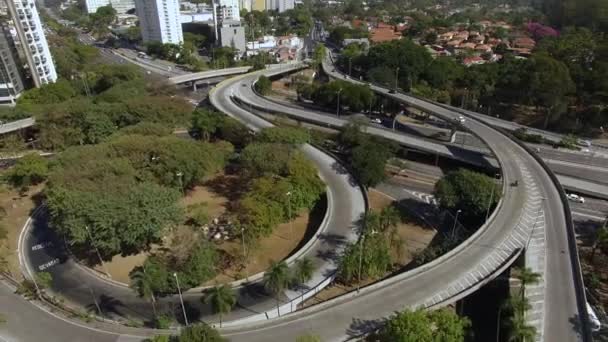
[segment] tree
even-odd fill
[[[313,52],[313,64],[318,71],[320,67],[326,56],[327,52],[325,45],[321,44],[317,44]]]
[[[435,311],[429,312],[421,310],[412,311],[406,310],[398,313],[390,318],[384,327],[379,331],[378,336],[380,342],[398,342],[421,341],[463,341],[467,330],[470,325],[469,321],[465,318],[458,317],[454,312],[447,309],[440,309]]]
[[[294,285],[300,286],[301,290],[302,302],[304,298],[304,293],[305,289],[304,284],[309,281],[312,277],[314,269],[314,266],[310,258],[305,257],[297,260],[294,267],[293,272],[293,276],[292,278],[295,284]]]
[[[294,145],[300,145],[309,142],[309,133],[305,130],[300,128],[292,127],[269,127],[261,130],[256,136],[256,140],[260,142],[267,143],[276,143]]]
[[[53,279],[52,280],[52,275],[48,272],[40,272],[35,275],[36,279],[36,281],[40,289],[46,289],[51,287]]]
[[[530,79],[530,89],[536,105],[544,106],[547,110],[543,126],[546,129],[551,119],[557,119],[561,113],[565,96],[571,93],[575,88],[569,73],[567,66],[563,63],[545,54],[535,54],[529,61],[531,70]]]
[[[519,314],[514,314],[511,318],[509,322],[509,342],[514,342],[533,341],[536,335],[536,328],[527,324],[526,320],[524,316]]]
[[[224,115],[218,112],[211,110],[199,108],[193,112],[192,121],[192,133],[199,137],[205,141],[209,141],[211,137],[213,137],[216,135],[224,120]]]
[[[130,280],[130,287],[142,298],[150,300],[152,305],[153,311],[155,317],[157,316],[156,305],[156,299],[154,291],[154,282],[155,280],[152,275],[148,275],[146,271],[146,265],[145,262],[143,266],[134,268],[129,274]]]
[[[541,276],[539,273],[533,272],[528,266],[523,268],[518,268],[515,273],[515,277],[520,280],[521,284],[520,288],[520,292],[522,299],[525,295],[525,289],[526,285],[536,283],[540,280]]]
[[[15,187],[26,187],[43,182],[47,177],[49,172],[47,160],[36,153],[32,153],[26,155],[19,159],[13,168],[9,172],[7,176],[9,182]]]
[[[608,229],[602,228],[598,230],[597,231],[594,237],[590,259],[592,263],[593,263],[597,249],[599,249],[603,248],[608,245]]]
[[[110,5],[102,6],[97,9],[97,11],[89,16],[89,28],[93,34],[99,37],[103,37],[107,35],[110,31],[109,27],[116,19],[117,11]]]
[[[228,341],[221,336],[218,331],[214,329],[210,326],[205,323],[200,323],[191,325],[182,330],[181,334],[177,338],[177,342],[225,342]]]
[[[496,184],[494,179],[483,174],[464,169],[460,169],[456,171],[450,172],[437,182],[434,193],[439,202],[441,207],[450,210],[455,211],[459,209],[462,211],[459,217],[465,222],[471,225],[475,225],[481,223],[485,218],[487,210],[495,206],[501,195],[500,186]]]
[[[279,297],[283,290],[288,287],[290,278],[289,275],[289,270],[287,264],[283,261],[279,262],[273,261],[268,271],[264,275],[264,284],[265,288],[269,291],[275,296],[277,307],[277,315],[280,316],[279,305]]]
[[[386,163],[393,153],[384,145],[370,139],[367,139],[360,145],[354,148],[351,153],[350,164],[357,179],[366,187],[372,187],[385,179],[385,167]]]
[[[261,75],[255,85],[255,87],[258,92],[263,95],[267,95],[271,93],[272,87],[272,83],[269,78],[263,75]]]
[[[220,321],[220,328],[222,325],[222,319],[223,315],[229,313],[232,309],[236,302],[236,296],[232,288],[228,285],[223,285],[219,286],[216,286],[211,289],[208,296],[203,300],[207,303],[211,303],[214,312],[219,313]]]

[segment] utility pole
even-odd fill
[[[291,200],[292,192],[290,191],[286,193],[286,194],[288,198],[288,215],[290,222],[290,239],[293,239],[293,233],[294,235],[293,226],[293,219],[291,213]]]
[[[105,264],[102,258],[99,250],[95,243],[91,232],[88,226],[85,225],[85,228],[88,233],[89,237],[94,248],[101,264],[106,274],[110,279],[112,278],[110,273],[109,273]]]
[[[185,196],[183,185],[183,181],[182,176],[183,178],[183,172],[179,171],[176,174],[179,180],[179,184],[182,195],[183,196]]]
[[[343,89],[341,87],[337,92],[337,108],[336,110],[338,118],[339,118],[340,114],[340,93],[341,93]]]
[[[458,220],[458,217],[462,210],[460,209],[458,209],[455,216],[452,230],[451,234],[451,238],[454,239],[455,239],[455,231]]]
[[[184,318],[185,325],[187,326],[189,325],[185,308],[183,298],[180,287],[177,273],[174,272],[173,275],[175,279],[179,295],[182,309]]]
[[[245,259],[245,265],[244,269],[245,269],[246,280],[248,281],[247,261],[247,257],[245,239],[244,232],[245,228],[241,226],[240,228],[242,241],[243,256]]]
[[[399,72],[400,68],[398,67],[397,66],[395,73],[395,90],[394,88],[395,92],[398,88],[398,80]]]

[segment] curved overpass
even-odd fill
[[[98,303],[105,316],[113,317],[128,317],[146,320],[154,318],[150,302],[137,296],[133,290],[125,286],[103,278],[75,262],[56,235],[46,225],[45,211],[41,210],[28,223],[21,241],[20,256],[27,275],[33,275],[32,270],[50,272],[53,279],[51,290],[65,298],[68,303],[87,308],[92,312],[96,312]],[[306,144],[302,150],[316,166],[320,177],[326,185],[327,203],[327,212],[321,226],[311,241],[289,259],[294,259],[295,255],[310,257],[315,267],[312,279],[303,286],[306,288],[314,288],[336,271],[338,254],[347,242],[355,241],[357,237],[357,225],[361,216],[366,211],[366,201],[363,191],[340,164],[330,156]],[[224,321],[250,321],[273,316],[277,314],[275,297],[266,294],[261,283],[261,274],[249,278],[250,282],[238,287],[238,304],[230,314],[224,317]],[[214,321],[218,318],[212,312],[210,306],[201,302],[202,294],[193,289],[184,294],[184,299],[190,312],[190,320],[202,318],[207,321]],[[243,114],[239,118],[255,131],[270,126],[268,122]],[[175,296],[158,298],[159,311],[172,310],[179,305],[179,298]],[[284,303],[300,299],[300,291],[285,290],[280,296],[280,300]],[[280,309],[282,314],[291,311],[291,305]]]
[[[560,196],[561,189],[553,181],[548,171],[525,149],[500,131],[480,121],[469,119],[464,124],[465,128],[484,141],[495,155],[501,166],[504,182],[507,184],[515,180],[523,181],[523,187],[506,187],[501,207],[487,225],[480,230],[477,235],[465,242],[466,246],[439,265],[435,265],[414,276],[396,277],[359,297],[341,304],[349,317],[378,317],[400,307],[421,305],[428,306],[445,303],[461,297],[494,276],[514,259],[515,255],[525,248],[533,231],[542,232],[546,241],[546,289],[543,294],[545,299],[544,337],[549,341],[573,341],[582,339],[581,326],[586,318],[584,298],[576,269],[577,253],[569,241],[568,232],[569,209]],[[404,94],[389,94],[388,89],[372,86],[372,90],[431,113],[447,121],[452,121],[458,116],[456,112]],[[226,82],[216,91],[224,97],[247,98],[248,90],[236,83],[253,83],[259,75],[251,73],[238,81]],[[368,132],[392,138],[389,131],[373,132]],[[366,314],[357,309],[357,305],[365,305]],[[416,293],[416,298],[407,295],[411,292]],[[275,74],[266,70],[267,75]],[[232,110],[242,110],[236,106]]]

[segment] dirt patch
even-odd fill
[[[428,246],[435,235],[435,231],[415,222],[414,220],[407,220],[407,222],[401,222],[397,227],[397,234],[403,242],[402,250],[400,251],[395,248],[391,249],[391,256],[394,262],[394,269],[400,269],[404,267],[413,260],[414,255]],[[347,286],[337,283],[332,284],[304,303],[304,307],[310,306],[344,294],[352,291],[357,288],[357,284]],[[368,196],[370,209],[377,211],[381,210],[395,203],[392,198],[374,189],[370,189]],[[371,284],[383,278],[376,278],[374,279],[367,279],[361,283],[361,287]]]
[[[7,231],[7,236],[5,240],[0,241],[0,256],[6,260],[6,269],[12,276],[18,280],[22,279],[17,251],[19,236],[32,211],[36,207],[37,199],[44,186],[42,184],[31,188],[25,193],[21,195],[18,191],[12,189],[5,185],[0,185],[0,206],[6,210],[6,215],[0,222],[0,223]]]
[[[225,252],[238,261],[219,273],[216,277],[202,285],[232,282],[263,271],[269,267],[272,261],[285,259],[301,246],[319,226],[325,214],[325,208],[324,204],[312,211],[303,211],[291,222],[280,224],[270,236],[260,239],[255,246],[246,250],[247,258],[243,258],[243,248],[240,240],[222,240],[215,242],[218,249]],[[227,175],[221,175],[201,186],[197,186],[182,199],[181,203],[185,208],[201,203],[205,203],[210,219],[219,217],[228,210],[232,201],[236,200],[245,189],[239,177]],[[179,226],[165,237],[161,245],[152,246],[150,251],[128,256],[116,255],[104,265],[113,280],[129,284],[129,274],[133,268],[142,265],[147,256],[162,249],[170,248],[174,251],[189,250],[188,243],[196,241],[199,237],[197,230],[189,226]],[[104,267],[97,265],[93,268],[101,273],[105,273]],[[246,260],[246,266],[243,261]]]

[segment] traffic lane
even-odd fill
[[[564,208],[557,188],[539,164],[531,163],[533,169],[531,171],[535,178],[544,199],[543,204],[545,215],[545,251],[546,255],[545,264],[545,281],[544,338],[548,341],[579,341],[583,339],[579,330],[581,326],[578,302],[576,291],[573,258],[578,257],[570,254]]]
[[[608,201],[586,197],[585,198],[585,203],[580,203],[572,201],[569,202],[571,210],[573,214],[573,220],[588,220],[600,222],[604,222],[608,217]]]
[[[78,342],[87,341],[112,342],[123,341],[121,342],[142,341],[141,337],[129,335],[123,335],[104,332],[100,330],[93,330],[83,325],[72,323],[49,312],[43,310],[24,299],[24,298],[13,293],[13,289],[10,288],[2,282],[0,282],[0,312],[6,315],[7,322],[0,325],[0,340],[4,339],[10,342],[38,342],[42,341],[49,342]]]
[[[530,144],[532,147],[540,149],[539,155],[544,158],[557,160],[568,161],[573,162],[578,164],[589,165],[606,168],[608,168],[608,158],[603,157],[603,155],[596,153],[592,153],[572,151],[561,149],[554,149],[545,147],[542,145]]]
[[[24,244],[26,263],[32,267],[34,272],[47,272],[51,274],[52,280],[51,290],[55,293],[60,294],[68,303],[75,304],[93,314],[116,319],[123,317],[129,317],[149,322],[155,317],[150,301],[141,298],[130,288],[116,285],[86,271],[71,258],[63,243],[46,225],[46,218],[42,216],[33,219],[33,230],[25,238]],[[256,312],[262,312],[272,309],[276,304],[275,298],[267,293],[261,284],[251,284],[237,289],[238,301],[237,306],[226,319],[237,319],[246,317]],[[213,311],[210,305],[202,301],[203,293],[184,293],[184,300],[188,316],[191,321],[196,321],[203,317],[208,320],[215,320],[219,318]],[[182,317],[180,302],[177,295],[157,297],[157,305],[160,312],[166,312],[181,321]]]
[[[562,165],[554,163],[547,161],[546,163],[554,173],[567,176],[574,177],[578,179],[589,181],[599,185],[608,185],[608,169],[605,171],[594,170],[585,168],[584,166],[580,166]]]

